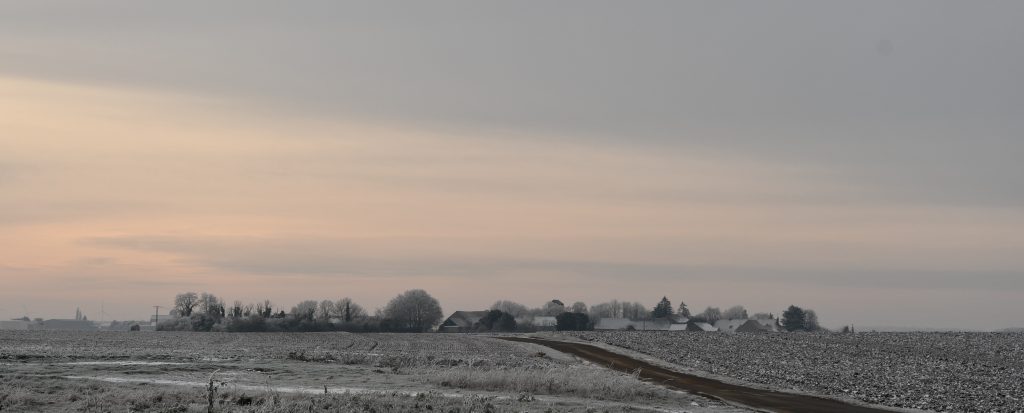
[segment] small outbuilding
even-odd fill
[[[760,321],[763,320],[743,319],[733,319],[729,320],[717,320],[714,325],[719,331],[729,333],[747,333],[768,332],[773,331],[768,327],[764,326]]]
[[[776,318],[772,318],[768,319],[757,319],[751,320],[760,324],[762,330],[768,332],[780,332],[784,331],[782,327]]]
[[[594,326],[594,330],[627,330],[638,329],[634,324],[635,322],[627,318],[618,318],[604,317],[598,319]]]
[[[37,327],[42,330],[76,331],[99,331],[98,327],[93,323],[86,320],[64,319],[51,319],[43,321],[41,326]]]
[[[29,330],[31,322],[22,320],[4,320],[0,322],[0,330]]]
[[[686,323],[686,327],[685,331],[694,332],[715,332],[720,331],[711,324],[704,322],[689,321],[691,322]]]
[[[652,320],[633,320],[626,318],[599,318],[594,327],[595,330],[630,330],[653,331],[685,331],[687,325],[685,322],[681,323],[675,318],[660,318]]]
[[[537,316],[532,319],[532,325],[539,331],[553,331],[557,329],[557,318],[553,316]]]
[[[471,332],[476,331],[479,326],[479,321],[489,313],[489,311],[456,311],[450,316],[444,320],[438,328],[438,332]]]

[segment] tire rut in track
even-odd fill
[[[756,409],[782,413],[888,413],[897,411],[874,407],[855,405],[832,399],[802,394],[788,393],[743,386],[674,371],[591,345],[542,339],[517,337],[503,337],[502,339],[543,345],[565,353],[574,355],[591,362],[624,372],[632,372],[640,368],[640,377],[665,386],[716,399]]]

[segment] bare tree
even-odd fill
[[[570,312],[584,314],[588,313],[588,308],[587,306],[584,302],[578,301],[574,303],[573,302]]]
[[[737,305],[725,310],[722,314],[722,318],[727,320],[740,319],[745,319],[749,318],[747,311],[743,306]]]
[[[291,314],[298,319],[304,319],[312,321],[315,317],[316,311],[319,305],[318,301],[310,300],[306,300],[299,303],[291,309]]]
[[[329,300],[322,300],[317,308],[316,317],[319,320],[324,321],[328,321],[335,312],[335,305],[333,301]]]
[[[398,323],[401,327],[418,331],[426,331],[439,322],[443,316],[441,307],[438,301],[422,289],[414,289],[398,295],[388,303],[383,312],[385,317]]]
[[[805,319],[805,329],[808,331],[818,331],[822,329],[819,323],[818,318],[815,311],[811,309],[804,309]]]
[[[621,303],[617,300],[613,300],[608,303],[611,309],[612,317],[625,317],[624,309],[623,307],[623,303]]]
[[[198,303],[198,308],[201,313],[204,314],[216,317],[220,317],[224,315],[224,304],[218,297],[210,293],[204,292],[199,296]]]
[[[256,314],[264,318],[270,318],[273,313],[273,305],[270,300],[264,300],[264,303],[257,303],[255,306],[255,310]]]
[[[551,301],[547,302],[542,306],[540,310],[540,314],[544,316],[556,316],[564,312],[565,312],[565,306],[561,302],[556,300]]]
[[[189,317],[198,304],[198,295],[194,292],[188,292],[186,293],[178,294],[175,299],[175,306],[174,308],[178,315],[185,317]]]
[[[622,315],[623,317],[635,320],[647,319],[650,315],[649,311],[642,303],[636,302],[630,303],[624,302],[621,303],[622,309]]]
[[[235,300],[229,312],[229,315],[234,318],[238,318],[243,316],[244,312],[243,305],[240,300]]]
[[[335,315],[340,318],[341,318],[346,322],[350,322],[362,319],[368,316],[364,308],[357,304],[350,298],[345,297],[335,302]]]
[[[498,300],[489,308],[492,310],[498,310],[511,315],[516,318],[527,316],[529,313],[529,309],[525,305],[507,300]]]
[[[720,309],[716,307],[712,307],[708,306],[701,315],[708,323],[714,323],[722,318],[722,313]]]
[[[611,301],[591,306],[589,310],[591,318],[620,318],[624,317],[629,318],[643,318],[647,315],[640,315],[641,312],[646,312],[646,308],[642,304],[638,303],[621,302],[617,300],[611,300]]]
[[[590,312],[589,314],[592,319],[605,318],[614,318],[615,316],[613,309],[609,303],[602,303],[591,306],[589,310]]]

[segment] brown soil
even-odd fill
[[[504,337],[508,340],[539,344],[566,353],[575,355],[583,359],[621,371],[630,372],[640,369],[640,378],[692,393],[761,410],[776,412],[809,413],[890,413],[894,410],[854,405],[831,399],[807,395],[774,391],[742,386],[702,377],[677,372],[626,356],[586,344],[520,337]]]

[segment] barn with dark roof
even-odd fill
[[[476,331],[479,326],[479,321],[489,313],[489,311],[456,311],[451,315],[438,327],[438,332],[471,332]]]

